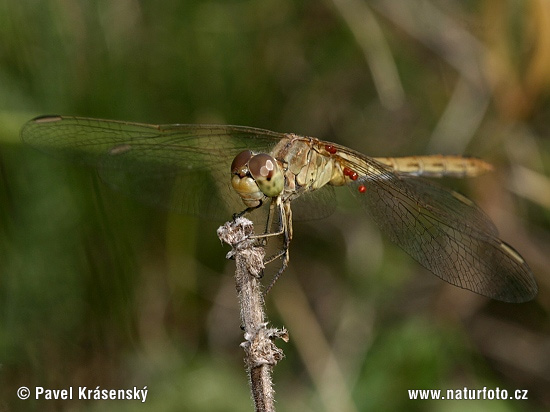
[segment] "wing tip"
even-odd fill
[[[513,290],[513,293],[511,287],[504,291],[500,294],[496,294],[492,296],[487,296],[496,300],[508,303],[526,303],[534,300],[538,293],[538,286],[532,274],[529,279],[525,279],[528,284],[521,285],[521,287],[516,286]]]

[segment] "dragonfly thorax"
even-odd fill
[[[239,194],[246,206],[251,207],[256,207],[260,206],[265,198],[271,198],[279,196],[282,192],[284,187],[284,176],[276,160],[271,156],[265,153],[255,154],[249,149],[238,154],[234,159],[231,166],[232,177],[231,182],[233,189]]]

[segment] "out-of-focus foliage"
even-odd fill
[[[550,407],[550,331],[548,322],[550,265],[550,6],[546,0],[420,1],[329,0],[325,1],[251,0],[226,1],[78,0],[2,0],[0,9],[0,410],[146,410],[239,411],[252,409],[239,344],[242,338],[230,263],[214,233],[218,224],[150,209],[107,189],[93,171],[60,162],[24,147],[17,136],[22,123],[36,115],[54,113],[157,123],[231,123],[310,135],[349,146],[371,156],[466,152],[494,162],[497,172],[468,182],[444,182],[472,196],[495,221],[505,239],[529,261],[541,290],[536,301],[520,305],[500,304],[442,283],[381,237],[368,218],[344,195],[342,210],[329,219],[295,224],[291,266],[267,298],[268,313],[275,325],[289,327],[290,344],[281,344],[287,356],[275,370],[278,409],[283,411],[448,410],[539,410]],[[16,389],[22,386],[58,389],[81,386],[111,388],[149,387],[147,402],[17,400]],[[407,389],[464,389],[528,389],[529,401],[409,401]]]

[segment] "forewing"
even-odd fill
[[[507,302],[524,302],[532,299],[537,294],[537,286],[531,271],[521,256],[510,246],[498,239],[495,226],[475,204],[461,195],[423,179],[394,174],[370,158],[364,158],[363,162],[352,165],[362,176],[352,184],[353,192],[383,232],[428,270],[449,283],[485,296]],[[362,184],[367,190],[361,194],[358,189]]]
[[[230,165],[235,155],[245,149],[267,153],[283,135],[273,132],[249,127],[208,125],[153,125],[72,117],[50,116],[34,119],[25,125],[22,131],[22,140],[43,151],[73,161],[85,163],[97,167],[102,178],[112,187],[150,204],[161,206],[179,212],[204,216],[226,218],[233,213],[241,211],[244,207],[239,197],[230,187]]]

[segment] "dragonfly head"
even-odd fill
[[[231,166],[232,179],[231,182],[234,189],[241,197],[246,205],[250,207],[256,207],[261,205],[262,201],[265,197],[276,197],[280,195],[284,187],[284,176],[276,160],[271,156],[265,153],[255,154],[249,149],[238,154],[234,159]]]

